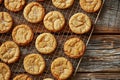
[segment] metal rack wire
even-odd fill
[[[72,59],[68,57],[64,54],[63,47],[64,42],[68,39],[72,37],[78,37],[82,39],[86,44],[87,45],[93,32],[94,26],[93,29],[89,33],[82,35],[77,35],[71,32],[68,26],[68,22],[70,17],[74,14],[78,12],[82,12],[86,14],[91,18],[92,22],[94,22],[96,24],[97,21],[100,13],[102,11],[100,10],[99,12],[95,13],[87,13],[83,11],[80,7],[78,1],[79,3],[79,0],[75,0],[74,5],[70,8],[65,10],[61,10],[54,7],[52,4],[51,0],[45,0],[45,1],[41,3],[45,8],[46,9],[46,13],[50,11],[56,10],[62,12],[64,15],[66,19],[66,24],[65,28],[61,31],[57,33],[51,33],[54,34],[58,42],[58,44],[57,48],[53,54],[49,55],[42,55],[46,61],[46,68],[43,74],[36,76],[34,76],[30,75],[32,76],[34,80],[39,80],[37,79],[42,80],[44,78],[48,77],[52,77],[51,73],[50,72],[50,66],[52,61],[56,58],[61,56],[65,57],[71,61],[74,67],[75,71],[76,74],[78,68],[81,61],[81,59],[79,62],[79,59]],[[21,73],[25,73],[27,74],[24,69],[23,66],[23,60],[26,55],[32,53],[39,53],[35,48],[35,40],[38,35],[44,32],[50,32],[48,31],[44,28],[44,27],[42,22],[37,24],[32,24],[26,21],[23,16],[22,11],[18,12],[19,13],[14,13],[5,9],[3,3],[0,7],[0,11],[4,11],[9,12],[12,16],[14,20],[14,24],[13,27],[14,27],[19,24],[26,24],[30,26],[30,27],[34,29],[33,30],[35,34],[34,39],[30,44],[31,45],[29,45],[25,47],[20,47],[21,51],[21,55],[19,61],[13,64],[11,64],[9,65],[13,74],[13,76],[12,75],[11,80],[12,80],[12,78],[17,74]],[[12,40],[11,36],[11,32],[4,34],[0,34],[0,41],[1,43],[6,41],[8,40]],[[28,3],[32,1],[37,1],[35,0],[26,0],[27,2]],[[103,4],[104,2],[106,0],[103,0]]]

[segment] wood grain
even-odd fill
[[[120,74],[118,73],[78,73],[76,76],[71,79],[72,80],[120,80]]]
[[[83,59],[79,69],[79,72],[120,72],[120,35],[93,35],[93,36],[89,44],[86,52]]]

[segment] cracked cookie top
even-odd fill
[[[64,50],[65,54],[72,58],[80,58],[84,53],[86,48],[84,43],[81,39],[77,38],[71,38],[65,42],[64,46]]]
[[[39,35],[36,40],[35,45],[38,51],[43,54],[49,54],[53,52],[56,48],[57,44],[55,37],[50,33],[43,33]]]
[[[25,0],[4,0],[4,4],[7,9],[14,12],[18,12],[18,11],[22,10],[25,4]]]
[[[33,23],[37,23],[43,20],[45,14],[45,10],[42,5],[36,2],[32,2],[28,4],[24,9],[23,14],[25,19],[29,22]]]
[[[13,80],[34,80],[28,75],[24,74],[20,74],[16,76],[15,76]]]
[[[44,71],[45,67],[45,62],[43,58],[40,54],[31,54],[27,55],[24,59],[24,63],[23,61],[25,71],[33,75],[37,75],[42,73]]]
[[[20,55],[20,51],[18,46],[15,42],[11,41],[7,41],[3,43],[0,47],[0,59],[6,63],[11,64],[9,63],[13,63],[17,61]]]
[[[61,13],[57,11],[53,11],[49,12],[49,13],[45,15],[44,19],[43,23],[44,21],[44,24],[45,28],[49,30],[49,31],[56,32],[60,31],[64,26],[65,24],[65,19],[62,13]]]
[[[5,33],[9,31],[12,27],[13,22],[12,18],[9,13],[5,12],[0,12],[0,33]]]
[[[55,78],[57,78],[59,80],[65,80],[70,77],[73,71],[73,67],[71,62],[65,58],[64,57],[60,57],[58,58],[57,58],[52,62],[51,67],[51,72]]]
[[[102,2],[101,0],[80,0],[80,5],[83,10],[87,12],[95,12],[99,10],[101,6]]]
[[[9,67],[9,66],[4,63],[1,63],[0,61],[0,80],[10,80],[11,72],[10,68]]]
[[[69,22],[69,26],[72,32],[76,33],[77,34],[83,34],[88,32],[91,28],[92,23],[91,22],[90,18],[85,14],[81,13],[77,13],[75,14],[70,18]]]
[[[32,41],[34,34],[31,28],[28,26],[24,24],[22,24],[17,26],[13,29],[12,33],[12,37],[13,39],[17,44],[22,46],[26,45]]]
[[[65,9],[71,7],[74,2],[74,0],[52,0],[53,5],[58,8],[63,9]]]

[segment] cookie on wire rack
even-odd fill
[[[9,66],[4,63],[1,63],[0,61],[0,80],[10,80],[11,72],[10,68],[9,67]]]
[[[13,20],[11,16],[8,12],[0,12],[0,33],[5,33],[9,32],[12,27],[13,23]]]
[[[18,46],[15,42],[11,41],[7,41],[3,43],[2,44],[0,47],[0,58],[3,62],[8,63],[8,64],[13,63],[17,61],[18,61],[18,60],[20,56],[20,50]]]
[[[64,9],[68,8],[72,6],[74,2],[74,0],[52,0],[53,5],[56,7],[60,9]]]
[[[81,39],[77,38],[71,38],[67,40],[64,45],[64,51],[66,55],[72,58],[80,58],[82,55],[83,57],[83,55],[85,51],[86,47],[84,43]]]
[[[43,20],[45,14],[45,10],[43,6],[37,2],[32,2],[28,4],[27,5],[24,9],[23,13],[24,17],[28,22],[33,23],[37,23]]]
[[[27,45],[28,44],[33,40],[34,34],[32,30],[29,26],[25,24],[20,24],[22,25],[18,25],[13,29],[12,34],[13,41],[15,41],[18,45],[23,46]]]
[[[27,55],[24,59],[23,63],[25,71],[30,74],[34,75],[38,75],[42,73],[43,73],[43,72],[45,68],[45,61],[43,57],[39,54],[32,53],[32,54]]]
[[[25,74],[20,74],[16,76],[12,79],[15,80],[33,80],[29,75]]]
[[[38,51],[43,54],[50,54],[55,51],[55,50],[57,46],[57,42],[54,36],[55,35],[53,35],[50,33],[43,33],[39,35],[36,39],[35,46]]]
[[[7,9],[14,12],[18,12],[18,11],[22,10],[25,4],[25,0],[4,0],[4,4]]]
[[[71,62],[65,58],[63,57],[59,57],[57,58],[52,62],[51,67],[51,72],[54,77],[58,80],[66,80],[67,79],[72,75],[73,71],[73,66]]]
[[[89,13],[94,12],[95,12],[99,10],[102,4],[102,0],[80,0],[80,5],[83,10],[87,12],[91,12]]]
[[[78,34],[83,34],[89,32],[91,30],[92,24],[91,20],[86,14],[80,13],[76,13],[72,16],[71,17],[69,21],[69,26],[72,32]]]
[[[45,15],[43,22],[46,29],[52,32],[57,32],[61,30],[62,30],[65,25],[65,19],[62,13],[58,11],[51,11]]]

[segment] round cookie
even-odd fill
[[[33,23],[37,23],[43,20],[45,14],[45,10],[42,5],[36,2],[32,2],[28,4],[24,9],[23,14],[25,19],[29,22]]]
[[[10,68],[9,67],[9,66],[4,63],[1,63],[0,61],[0,80],[10,80],[11,72]]]
[[[15,80],[34,80],[30,77],[29,76],[29,75],[24,74],[20,74],[16,76],[12,79]]]
[[[12,18],[9,13],[5,12],[0,12],[0,33],[5,33],[9,31],[12,27],[13,22]]]
[[[4,4],[7,9],[14,12],[18,12],[18,11],[22,10],[25,4],[25,0],[4,0]]]
[[[11,64],[9,63],[13,63],[17,61],[20,55],[20,51],[18,46],[15,42],[11,41],[7,41],[3,43],[0,47],[0,59],[6,63]]]
[[[51,72],[54,77],[58,79],[56,80],[65,80],[71,76],[73,71],[73,67],[71,62],[65,58],[64,57],[60,57],[58,58],[57,58],[52,62],[51,67]]]
[[[102,2],[101,0],[80,0],[80,5],[83,10],[87,12],[95,12],[99,10],[101,6]]]
[[[45,61],[41,55],[39,54],[31,54],[27,55],[24,59],[24,64],[23,62],[25,71],[29,73],[29,74],[36,75],[40,74],[44,71],[45,67]]]
[[[53,52],[56,48],[57,47],[57,43],[55,37],[50,33],[43,33],[39,35],[36,40],[35,45],[36,48],[40,53],[45,54],[49,54]]]
[[[44,18],[44,21],[43,22],[46,29],[53,32],[58,32],[59,31],[64,27],[65,23],[65,19],[62,13],[61,13],[57,11],[52,11],[47,14],[46,15]]]
[[[69,26],[72,32],[76,33],[77,34],[83,34],[88,32],[89,30],[90,32],[91,26],[92,24],[90,18],[85,14],[81,13],[77,13],[75,14],[70,18],[69,22]]]
[[[12,33],[12,37],[13,39],[18,45],[23,46],[27,45],[28,44],[32,41],[34,34],[31,28],[28,26],[24,24],[22,24],[17,26],[13,29]]]
[[[55,80],[51,78],[44,78],[46,79],[42,79],[45,80]]]
[[[52,0],[53,5],[58,8],[61,9],[65,9],[71,7],[74,2],[74,0]]]
[[[66,55],[72,58],[79,58],[84,54],[86,47],[84,43],[81,39],[77,38],[72,38],[68,40],[67,40],[64,45],[64,51]]]

